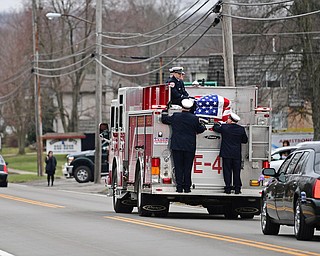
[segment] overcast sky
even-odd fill
[[[16,9],[22,6],[22,0],[0,0],[0,12],[12,10],[10,9]]]

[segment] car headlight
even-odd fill
[[[74,159],[74,157],[72,156],[67,156],[67,163],[69,166]]]

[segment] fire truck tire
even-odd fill
[[[233,205],[227,205],[225,208],[225,214],[224,212],[225,219],[236,219],[238,218],[238,214],[232,206]]]
[[[79,183],[85,183],[90,181],[91,179],[91,171],[89,167],[87,166],[80,166],[75,169],[74,174],[75,180]]]
[[[165,198],[156,197],[155,195],[156,198],[153,200],[159,208],[163,209],[164,210],[154,212],[154,215],[157,217],[166,217],[168,214],[170,205],[169,201]]]
[[[150,217],[152,214],[152,212],[147,210],[145,207],[149,204],[150,200],[148,200],[148,194],[145,194],[141,192],[141,180],[139,177],[137,187],[137,200],[138,214],[141,216]]]
[[[254,218],[254,214],[250,213],[240,213],[241,220],[242,219],[253,219]]]
[[[115,212],[118,213],[132,213],[134,206],[130,204],[130,200],[126,200],[126,198],[119,199],[114,196],[113,197],[113,207]]]
[[[134,206],[131,201],[131,200],[128,199],[128,195],[126,195],[122,198],[121,199],[116,197],[117,181],[117,175],[116,168],[113,168],[112,174],[113,173],[112,177],[113,195],[113,207],[115,212],[118,213],[132,213]]]

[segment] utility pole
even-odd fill
[[[34,87],[35,109],[36,134],[37,146],[37,172],[38,176],[43,176],[43,160],[42,153],[43,149],[42,132],[42,121],[41,100],[40,79],[37,68],[38,68],[39,54],[39,44],[38,21],[38,15],[37,13],[39,5],[39,0],[32,0],[32,14],[33,36],[33,49],[34,61],[33,65],[34,79]]]
[[[225,85],[228,86],[235,87],[234,65],[233,56],[233,48],[232,27],[232,22],[231,17],[225,15],[231,15],[231,5],[227,4],[224,4],[222,8],[222,13],[223,17],[222,21],[223,41],[223,49],[224,67]]]
[[[102,39],[101,35],[102,31],[102,0],[96,0],[96,57],[99,61],[96,61],[96,90],[95,94],[96,98],[96,121],[95,126],[96,124],[95,141],[95,155],[94,176],[95,174],[94,181],[96,183],[100,183],[101,179],[101,144],[99,124],[102,122],[102,114],[101,110],[102,100],[102,66],[98,62],[102,63],[102,48],[101,43],[102,45]]]

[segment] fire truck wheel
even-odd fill
[[[149,195],[145,194],[141,192],[141,179],[139,179],[137,189],[137,202],[138,212],[140,216],[144,216],[148,217],[152,215],[152,212],[147,210],[146,208],[145,208],[149,201],[148,198]]]
[[[250,213],[241,213],[240,215],[241,219],[253,219],[254,218],[254,214]]]
[[[224,212],[225,219],[236,219],[238,218],[238,214],[235,210],[231,205],[227,206],[225,208],[225,214]]]
[[[129,198],[130,195],[128,194],[121,198],[117,198],[116,196],[117,182],[117,176],[115,175],[113,175],[112,179],[113,189],[112,196],[113,208],[116,213],[132,213],[134,205],[133,205],[131,200]]]
[[[155,202],[158,209],[158,211],[154,212],[154,215],[157,217],[166,217],[168,215],[170,203],[166,198],[162,198],[154,196],[156,197],[153,201]]]
[[[74,174],[75,180],[80,183],[85,183],[90,181],[91,179],[91,171],[89,167],[85,166],[80,166],[76,168]]]

